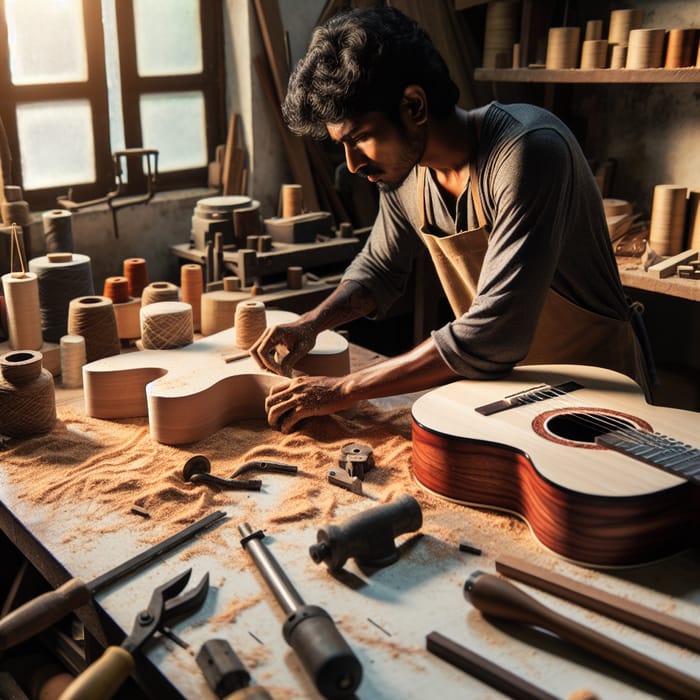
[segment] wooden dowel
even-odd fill
[[[451,664],[516,700],[557,700],[556,697],[540,689],[516,675],[437,632],[433,631],[426,636],[426,649]]]
[[[669,641],[686,647],[696,652],[700,652],[700,627],[690,622],[655,610],[645,606],[585,584],[572,580],[513,556],[502,556],[494,563],[498,572],[509,577],[555,595]]]

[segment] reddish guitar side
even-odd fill
[[[653,561],[698,544],[700,486],[677,471],[683,477],[595,443],[594,434],[623,425],[645,434],[657,432],[697,448],[700,435],[700,413],[648,405],[636,383],[621,374],[598,368],[568,365],[517,367],[508,378],[495,382],[463,380],[438,388],[417,399],[413,407],[413,471],[419,483],[439,496],[464,504],[507,511],[522,517],[540,543],[563,557],[589,566],[627,566]],[[570,389],[549,391],[546,387],[561,387]]]

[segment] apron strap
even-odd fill
[[[480,228],[485,228],[487,223],[484,213],[479,193],[478,186],[477,172],[474,161],[471,161],[469,166],[470,180],[470,188],[475,209],[478,224]]]

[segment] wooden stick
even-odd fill
[[[426,636],[426,649],[451,664],[475,677],[494,688],[517,700],[556,700],[556,697],[538,688],[516,675],[437,632],[433,631]]]
[[[700,627],[690,622],[652,609],[645,606],[585,584],[577,582],[516,557],[502,556],[494,563],[498,572],[517,580],[625,623],[669,641],[686,647],[700,653]]]

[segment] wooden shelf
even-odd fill
[[[497,69],[475,68],[475,79],[480,81],[503,82],[548,83],[700,83],[700,68],[689,67],[676,69],[596,69],[592,70],[572,69],[551,70],[536,68]]]

